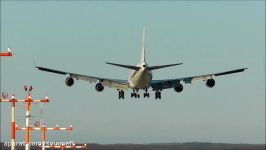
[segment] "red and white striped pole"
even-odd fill
[[[3,57],[12,56],[12,49],[11,48],[7,48],[7,52],[0,52],[0,57],[5,56]],[[0,121],[0,143],[1,141],[1,136],[2,138],[1,133],[1,118]],[[1,101],[1,96],[0,98],[0,103]],[[14,143],[12,144],[12,140],[11,143],[12,146]],[[1,116],[1,111],[0,114]],[[1,103],[0,105],[1,107]],[[11,149],[13,150],[13,148]],[[1,91],[1,90],[0,89],[0,91]],[[15,146],[13,146],[13,147],[14,147]]]
[[[12,56],[12,49],[11,48],[7,48],[7,52],[0,52],[0,57],[5,56],[3,57]],[[2,138],[1,133],[1,117],[0,120],[0,143],[1,141],[1,136]],[[14,149],[14,144],[11,139],[11,144],[12,146],[10,147],[13,147],[12,150]],[[0,103],[1,101],[1,96],[0,98]],[[1,111],[0,114],[1,116]],[[1,89],[0,91],[1,93]],[[0,105],[1,107],[1,103]]]
[[[12,104],[11,115],[11,150],[14,150],[15,148],[15,139],[16,135],[15,131],[16,133],[15,121],[15,117],[16,103],[19,102],[30,102],[28,103],[33,102],[49,102],[48,97],[45,98],[47,99],[37,100],[30,100],[32,99],[26,100],[28,99],[24,100],[18,100],[13,96],[12,95],[12,99],[0,99],[0,102],[10,102]]]
[[[57,124],[56,127],[52,128],[48,128],[44,126],[46,125],[41,126],[43,127],[38,127],[32,128],[34,127],[29,127],[29,131],[37,130],[42,131],[42,150],[45,150],[46,137],[46,133],[48,130],[57,131],[65,131],[63,130],[68,131],[72,131],[73,129],[72,125],[71,124],[69,128],[60,128]],[[16,130],[27,130],[27,128],[21,128],[17,126],[16,125]]]
[[[26,127],[25,142],[25,150],[29,150],[30,148],[30,124],[29,119],[30,121],[29,117],[30,119],[30,106],[32,102],[49,102],[48,97],[45,98],[47,99],[36,100],[32,100],[31,95],[30,97],[30,93],[33,89],[31,85],[29,88],[26,86],[24,86],[24,89],[27,93],[25,103],[26,101]]]
[[[67,148],[70,149],[87,149],[87,144],[77,146],[77,145],[74,144],[69,146],[61,145],[57,145],[45,146],[45,148],[55,149],[59,149],[63,150]]]
[[[47,130],[58,131],[64,131],[62,130],[68,131],[72,131],[73,129],[72,125],[71,124],[69,128],[59,128],[57,124],[55,128],[46,128],[44,124],[42,128],[41,127],[42,133],[42,150],[45,150],[46,136],[46,132]]]
[[[15,108],[16,104],[15,106],[16,103],[14,98],[12,95],[12,110],[11,115],[12,113],[11,118],[11,150],[15,150]]]
[[[44,124],[43,126],[42,129],[43,127],[42,134],[42,150],[45,150],[46,138],[46,130],[44,130],[45,126]]]
[[[25,142],[26,146],[25,144],[25,149],[28,150],[30,149],[29,140],[30,142],[30,134],[29,130],[30,126],[29,123],[30,109],[30,100],[31,98],[28,93],[27,95],[26,102],[27,100],[26,105],[26,129]]]
[[[17,102],[16,99],[14,99],[13,95],[11,100],[6,99],[8,100],[4,100],[0,99],[0,102],[10,102],[12,104],[11,113],[11,150],[14,150],[15,148],[15,103]]]
[[[8,100],[10,99],[0,99],[0,102],[10,102],[12,104],[11,113],[11,150],[15,150],[15,136],[16,138],[15,134],[16,136],[15,131],[15,109],[16,105],[15,105],[17,101],[13,95],[12,98],[13,99]]]

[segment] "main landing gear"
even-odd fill
[[[145,97],[149,98],[150,94],[149,94],[147,89],[145,89],[144,98],[147,98]]]
[[[137,89],[138,90],[133,90],[133,92],[131,94],[131,99],[132,97],[136,98],[140,98],[139,90]],[[145,93],[144,91],[143,96],[145,99],[146,97],[149,98],[150,94],[148,93],[148,89],[144,89]]]
[[[131,94],[131,98],[140,98],[140,94],[138,89],[134,89],[132,93]],[[124,99],[124,92],[123,90],[119,90],[118,88],[118,98],[120,99]],[[161,90],[156,90],[155,93],[155,99],[161,99]],[[148,98],[150,97],[150,93],[148,93],[148,89],[144,89],[145,93],[144,91],[143,96],[144,98]]]
[[[131,94],[131,99],[132,97],[136,98],[140,98],[139,90],[133,90],[133,92]]]
[[[161,91],[159,90],[158,89],[155,93],[155,99],[158,99],[156,98],[161,99]]]
[[[122,90],[118,90],[118,95],[119,99],[124,99],[124,91]]]

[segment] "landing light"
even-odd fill
[[[11,48],[7,48],[7,52],[11,53],[12,51],[12,49]]]

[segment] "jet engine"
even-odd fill
[[[104,85],[103,87],[102,83],[97,83],[95,87],[96,91],[101,92],[104,90]]]
[[[208,79],[206,82],[206,86],[210,88],[214,87],[215,83],[215,80],[213,79]]]
[[[70,77],[66,78],[65,82],[68,87],[69,85],[69,87],[73,85],[74,83],[74,79]]]
[[[174,86],[174,90],[179,93],[183,91],[183,85],[182,84],[178,84],[175,88]]]

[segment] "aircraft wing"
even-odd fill
[[[76,79],[77,80],[82,80],[87,81],[91,83],[95,83],[95,82],[99,81],[106,87],[118,89],[123,90],[127,90],[129,87],[129,83],[125,80],[110,79],[98,77],[84,75],[73,73],[61,71],[47,68],[43,67],[36,66],[36,68],[42,71],[44,71],[59,74],[64,75],[68,75],[72,78]]]
[[[229,74],[242,72],[248,68],[242,68],[240,69],[233,70],[222,72],[216,73],[212,73],[203,75],[187,77],[174,79],[158,80],[153,80],[151,84],[152,89],[155,90],[165,89],[172,88],[176,86],[182,81],[187,84],[187,83],[191,83],[197,80],[204,80],[204,81],[212,78],[212,76],[218,76],[225,75]]]

